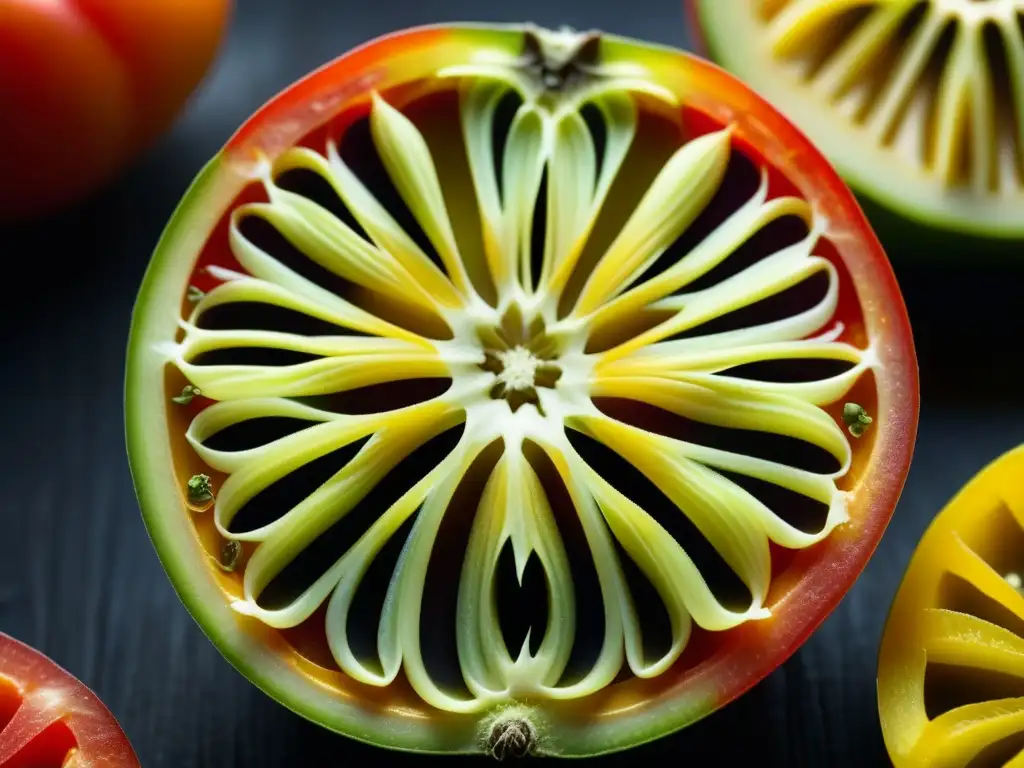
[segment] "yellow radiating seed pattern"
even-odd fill
[[[879,654],[878,683],[879,714],[888,750],[896,768],[978,768],[985,766],[1024,767],[1024,600],[1021,573],[1024,532],[1024,449],[1022,445],[1000,456],[977,473],[936,516],[915,550],[887,619]]]
[[[373,143],[395,188],[436,252],[438,266],[343,160],[337,146],[291,149],[261,170],[268,201],[241,205],[233,213],[229,247],[246,274],[211,267],[220,284],[199,299],[181,325],[184,337],[171,356],[191,386],[215,401],[191,422],[186,439],[208,466],[226,475],[210,512],[223,539],[255,546],[239,566],[245,591],[233,609],[278,629],[297,626],[326,604],[325,640],[344,673],[368,685],[387,686],[402,672],[425,703],[450,712],[479,712],[514,699],[574,699],[607,687],[626,665],[636,677],[657,677],[680,657],[695,625],[714,632],[769,617],[770,542],[789,548],[811,547],[847,520],[847,498],[837,485],[851,464],[850,436],[824,409],[843,398],[876,357],[841,340],[834,318],[840,283],[834,264],[814,252],[826,225],[801,198],[768,196],[767,179],[692,250],[652,277],[649,270],[704,209],[722,183],[733,148],[728,128],[682,142],[667,159],[592,269],[567,311],[558,309],[615,181],[637,135],[639,99],[674,100],[634,71],[601,71],[561,89],[513,61],[486,61],[437,74],[459,91],[461,130],[482,232],[482,259],[495,291],[486,301],[469,274],[480,267],[460,246],[430,144],[413,121],[381,94],[373,96],[369,118]],[[499,439],[503,448],[484,484],[466,550],[444,554],[462,561],[457,597],[457,656],[469,696],[450,693],[427,669],[421,641],[421,617],[430,555],[446,545],[438,533],[469,466]],[[405,457],[432,437],[461,424],[464,430],[455,448],[386,510],[288,605],[271,609],[257,603],[261,592],[285,567],[360,503]],[[613,449],[647,476],[696,527],[750,591],[749,606],[723,606],[688,553],[649,513],[589,466],[567,438],[573,429]],[[595,396],[632,399],[705,424],[773,433],[810,443],[834,456],[836,471],[823,473],[652,433],[611,417],[594,406]],[[567,492],[598,576],[605,624],[598,654],[590,670],[569,684],[561,681],[577,635],[574,576],[548,493],[529,455],[531,444],[545,453]],[[548,627],[536,650],[505,648],[494,589],[499,554],[510,543],[519,579],[533,554],[543,570],[548,596]],[[353,458],[332,477],[265,526],[233,533],[231,522],[250,500],[276,481],[330,452],[361,442]],[[404,522],[412,520],[410,533],[393,571],[376,634],[377,660],[360,659],[349,642],[348,616],[366,570]],[[320,409],[303,398],[411,378],[449,378],[451,388],[426,402],[374,413],[346,414]],[[216,306],[256,302],[285,308],[339,327],[337,336],[202,328],[200,318]],[[731,331],[701,334],[701,326],[818,275],[829,285],[818,303],[784,318]],[[710,287],[688,289],[770,223],[794,214],[807,222],[809,235]],[[645,658],[642,629],[615,545],[616,541],[656,589],[670,616],[672,646],[658,659]],[[336,294],[307,279],[244,234],[243,219],[264,219],[308,259],[353,285],[353,295]],[[820,531],[799,530],[723,473],[757,479],[815,500],[829,510]],[[226,427],[272,416],[302,419],[310,426],[257,447],[233,451],[206,444]],[[728,370],[747,363],[809,359],[840,361],[845,371],[819,380],[784,382],[733,377]],[[315,173],[334,189],[366,236],[311,199],[279,187],[274,179],[297,167]],[[354,300],[357,294],[385,297],[444,322],[451,338],[436,339],[377,316]],[[314,359],[291,365],[200,364],[202,353],[246,347],[302,352]],[[587,351],[592,334],[645,312],[660,312],[667,320],[603,351]],[[514,90],[521,100],[499,158],[491,134],[500,100]],[[549,192],[543,253],[531,253],[535,209],[545,173]],[[580,113],[587,104],[596,107],[605,130],[600,150]]]
[[[1024,190],[1024,0],[758,0],[766,26],[768,51],[777,59],[796,63],[795,76],[829,102],[836,104],[852,123],[862,128],[877,146],[888,145],[948,187],[969,187],[984,194]]]

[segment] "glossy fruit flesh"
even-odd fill
[[[1024,450],[1022,446],[1000,457],[974,477],[938,515],[918,545],[893,604],[880,651],[878,678],[879,711],[886,743],[896,768],[1024,766],[1024,586],[1024,484]]]
[[[85,686],[42,654],[5,634],[0,633],[0,766],[6,768],[137,768],[139,763],[125,735],[110,712]]]
[[[284,93],[254,117],[198,179],[166,231],[141,292],[133,326],[127,386],[129,448],[144,515],[158,550],[183,599],[223,652],[267,692],[323,725],[375,743],[417,750],[590,754],[637,744],[693,722],[742,692],[791,654],[845,592],[879,538],[903,483],[916,427],[917,381],[906,316],[886,260],[847,190],[807,142],[766,105],[725,75],[677,52],[610,37],[506,27],[435,27],[399,34],[358,50]],[[847,401],[863,405],[863,421],[843,422]]]
[[[831,0],[689,0],[709,54],[788,115],[817,144],[856,191],[889,210],[941,230],[1001,238],[1024,238],[1024,3],[1020,0]]]

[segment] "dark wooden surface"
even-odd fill
[[[248,114],[293,79],[369,37],[397,28],[440,20],[530,20],[549,26],[593,27],[687,47],[681,0],[520,0],[516,4],[458,0],[243,0],[216,68],[176,126],[112,186],[59,218],[0,232],[5,279],[3,369],[0,382],[0,628],[41,649],[93,687],[119,718],[147,768],[361,765],[379,760],[395,765],[437,764],[438,760],[381,753],[328,733],[281,708],[233,670],[188,617],[158,563],[138,513],[126,463],[123,435],[122,380],[125,341],[134,294],[160,231],[192,176]],[[886,765],[875,702],[875,657],[884,617],[914,544],[935,512],[977,469],[1024,438],[1024,410],[1017,385],[1024,325],[1020,318],[1021,271],[1007,264],[987,264],[981,250],[961,254],[959,263],[943,265],[931,248],[911,246],[893,255],[916,329],[925,400],[916,459],[900,506],[877,554],[853,590],[801,651],[746,696],[686,732],[629,753],[595,760],[596,764],[694,765],[712,760],[734,765],[825,767]]]

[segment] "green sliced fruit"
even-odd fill
[[[1024,239],[1024,2],[1020,0],[688,0],[707,54],[772,102],[810,136],[856,191],[882,209],[876,222],[894,216],[942,231],[978,238]]]

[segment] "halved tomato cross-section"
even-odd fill
[[[199,176],[166,229],[137,299],[127,367],[128,446],[142,510],[160,557],[188,608],[226,656],[265,691],[320,724],[375,744],[425,751],[584,755],[629,747],[692,723],[753,685],[796,649],[848,589],[878,541],[904,483],[916,430],[918,394],[914,351],[904,307],[886,257],[849,192],[818,152],[778,113],[727,74],[677,51],[611,36],[519,26],[438,26],[402,32],[366,45],[307,77],[260,109]]]
[[[139,762],[127,738],[114,717],[92,691],[43,654],[6,634],[0,632],[0,767],[10,768],[138,768]]]

